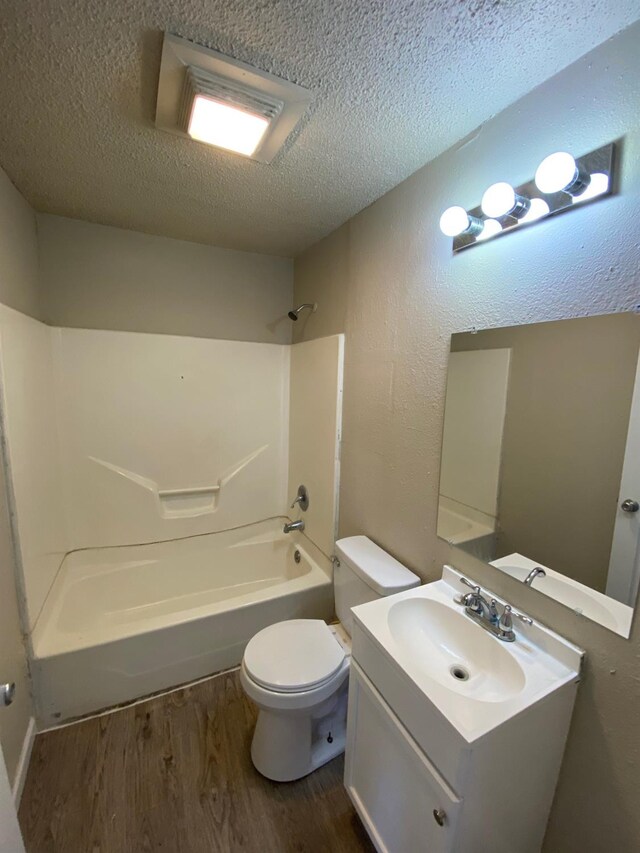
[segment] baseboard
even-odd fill
[[[36,722],[34,717],[31,717],[25,735],[17,767],[13,785],[13,798],[16,809],[19,807],[23,791],[36,732]]]

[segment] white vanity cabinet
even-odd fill
[[[353,646],[350,685],[344,785],[377,850],[386,853],[540,853],[559,772],[577,688],[577,678],[565,679],[561,686],[479,736],[466,737],[429,696],[424,684],[420,685],[366,625],[378,602],[354,608]]]
[[[460,800],[443,779],[358,666],[354,664],[350,672],[349,725],[345,772],[345,781],[349,794],[378,850],[394,853],[425,850],[431,853],[448,853],[453,850]]]

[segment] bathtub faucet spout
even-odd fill
[[[283,531],[286,534],[295,531],[303,532],[305,528],[305,524],[304,520],[299,520],[292,522],[288,522],[284,524]]]

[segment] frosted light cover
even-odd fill
[[[195,96],[189,122],[188,133],[191,138],[248,156],[255,152],[269,124],[268,119],[202,95]]]
[[[465,209],[460,206],[453,206],[446,209],[440,217],[440,229],[446,236],[453,237],[460,235],[469,228],[469,217]]]
[[[550,194],[566,190],[576,179],[578,172],[574,157],[566,152],[556,152],[546,157],[540,164],[535,174],[535,184],[541,192]]]
[[[516,205],[516,196],[513,188],[508,182],[499,182],[490,186],[483,195],[481,205],[481,209],[486,216],[493,217],[501,217],[506,215],[512,211]]]

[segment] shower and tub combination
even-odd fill
[[[2,361],[2,421],[21,590],[39,725],[48,726],[160,691],[239,664],[247,642],[259,630],[282,619],[332,617],[331,555],[335,538],[342,386],[343,337],[334,336],[291,346],[106,331],[52,328],[0,305],[0,353]],[[303,482],[312,496],[305,512],[295,494]]]

